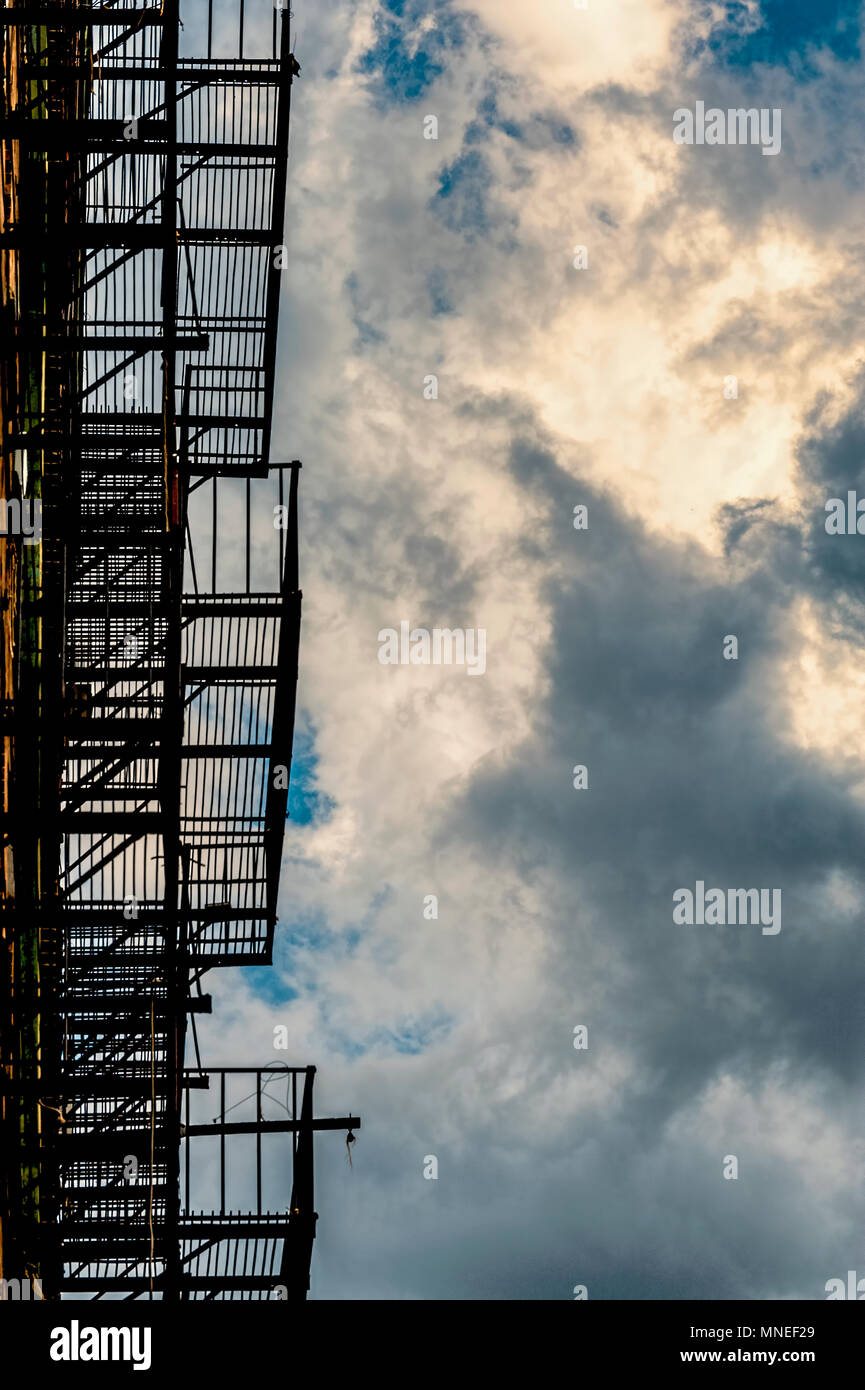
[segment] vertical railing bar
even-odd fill
[[[212,593],[216,594],[216,560],[217,538],[217,477],[214,473],[213,482],[212,525],[212,563],[211,567],[212,571]]]
[[[223,1130],[220,1137],[220,1214],[225,1215],[225,1135]],[[221,1094],[220,1111],[220,1122],[224,1127],[225,1119],[225,1073],[224,1070],[221,1074],[220,1089]]]
[[[257,1122],[259,1126],[256,1132],[256,1166],[257,1200],[256,1213],[260,1214],[262,1209],[261,1202],[261,1134],[260,1123],[262,1119],[261,1098],[261,1071],[256,1071],[256,1100]]]
[[[247,476],[246,483],[246,590],[247,596],[250,592],[251,574],[251,481]]]

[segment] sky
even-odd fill
[[[507,1300],[608,1299],[824,1299],[826,1281],[864,1268],[863,951],[865,539],[826,533],[826,501],[865,489],[864,138],[861,117],[862,6],[837,0],[687,4],[687,0],[515,1],[293,0],[296,51],[274,457],[301,459],[301,571],[304,601],[294,769],[273,970],[212,972],[213,1014],[198,1025],[210,1064],[315,1063],[318,1113],[362,1116],[350,1167],[342,1134],[316,1138],[318,1230],[309,1296],[319,1300]],[[697,885],[782,890],[782,928],[675,923],[673,893]],[[486,667],[380,663],[378,633],[401,624],[486,631]],[[697,105],[781,111],[782,146],[676,144],[674,112]]]

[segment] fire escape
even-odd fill
[[[288,10],[270,0],[200,0],[178,1],[55,2],[2,8],[4,213],[0,242],[6,284],[2,409],[4,492],[41,505],[41,539],[7,538],[15,564],[4,602],[15,641],[0,714],[7,796],[3,809],[2,978],[0,982],[0,1276],[39,1280],[44,1296],[180,1299],[306,1298],[314,1233],[313,1134],[358,1128],[359,1118],[318,1119],[313,1112],[314,1067],[213,1068],[202,1064],[194,1020],[212,1006],[200,983],[210,969],[271,963],[291,760],[300,628],[297,539],[299,462],[272,462],[271,437],[292,80],[299,70],[290,50]],[[282,1200],[264,1210],[263,1191],[275,1173],[285,1176]],[[244,1210],[230,1209],[229,1171],[241,1174]]]

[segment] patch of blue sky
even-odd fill
[[[471,244],[479,239],[494,240],[498,250],[511,254],[520,248],[517,237],[519,218],[513,211],[504,209],[495,199],[495,179],[484,156],[478,149],[469,149],[462,153],[440,172],[439,186],[430,203],[431,208],[442,224]],[[515,166],[511,170],[512,186],[524,186],[531,181],[528,169],[520,169]]]
[[[297,998],[300,992],[290,983],[298,976],[298,962],[301,957],[314,953],[349,954],[356,949],[362,936],[360,929],[336,933],[329,925],[322,914],[292,916],[282,915],[277,923],[274,939],[272,967],[250,967],[245,970],[245,979],[255,994],[270,1004],[282,1004]],[[308,983],[305,988],[311,992],[315,987]],[[288,887],[285,883],[283,890],[287,895]]]
[[[500,95],[515,86],[504,72],[497,72],[495,78],[488,83],[484,94],[478,103],[475,117],[466,128],[464,139],[466,145],[478,144],[484,141],[492,130],[500,131],[512,140],[536,149],[553,144],[572,146],[576,143],[576,134],[570,124],[559,116],[537,111],[528,111],[520,122],[503,114],[500,108]]]
[[[432,206],[443,223],[469,241],[496,233],[500,250],[517,250],[518,218],[495,207],[496,180],[482,146],[488,142],[493,131],[501,132],[512,141],[506,177],[510,191],[528,186],[532,180],[531,167],[515,157],[517,149],[526,152],[556,145],[574,147],[578,144],[575,132],[567,123],[541,113],[529,113],[523,122],[512,121],[501,114],[496,89],[490,84],[478,104],[476,114],[466,127],[461,152],[440,170]]]
[[[427,279],[427,289],[433,316],[449,315],[455,313],[455,307],[450,296],[445,272],[439,267],[429,272]]]
[[[355,326],[357,330],[359,344],[363,346],[380,343],[385,341],[385,334],[380,331],[367,321],[358,317],[355,321]]]
[[[375,43],[358,59],[358,70],[368,78],[370,89],[379,105],[406,104],[416,101],[443,72],[448,56],[459,49],[465,42],[469,17],[442,0],[431,5],[423,0],[384,0],[375,16]]]
[[[549,127],[552,139],[555,143],[567,146],[573,146],[576,142],[576,134],[572,127],[567,123],[550,118],[543,118]]]
[[[336,932],[321,915],[302,916],[281,917],[277,930],[277,938],[275,945],[274,958],[279,955],[281,963],[289,964],[298,954],[314,952],[330,952],[334,954],[350,954],[356,945],[349,932]]]
[[[245,979],[254,994],[268,1005],[278,1007],[297,999],[301,991],[292,984],[298,973],[298,958],[309,953],[331,952],[335,957],[351,956],[368,934],[375,911],[391,892],[386,888],[370,906],[363,922],[347,930],[334,931],[320,914],[278,923],[274,943],[273,967],[253,967],[245,970]],[[445,1040],[454,1027],[455,1017],[439,1005],[421,1014],[394,1019],[352,1037],[338,1021],[339,1001],[326,1000],[307,977],[303,985],[303,993],[317,995],[331,1046],[347,1058],[355,1058],[371,1053],[384,1054],[419,1055]],[[380,959],[381,968],[386,969],[386,962]]]
[[[352,1059],[371,1054],[383,1055],[392,1054],[418,1056],[444,1041],[449,1035],[455,1023],[455,1016],[439,1008],[418,1017],[394,1020],[391,1025],[380,1025],[362,1036],[350,1037],[344,1030],[331,1026],[330,1035],[331,1045],[344,1056]]]
[[[722,63],[733,68],[749,67],[758,64],[789,67],[804,78],[817,74],[816,65],[810,61],[809,50],[828,49],[838,60],[855,63],[860,57],[859,28],[861,0],[821,0],[817,5],[811,0],[761,0],[759,20],[755,23],[749,16],[748,7],[740,0],[726,0],[721,21],[714,26],[708,39],[699,44],[696,51],[708,50]]]
[[[285,973],[270,966],[254,966],[245,968],[244,979],[255,996],[267,1004],[276,1006],[288,1003],[298,997],[298,991],[292,987]]]
[[[419,1055],[445,1040],[451,1032],[455,1022],[454,1016],[443,1010],[436,1010],[419,1018],[403,1020],[396,1023],[392,1028],[379,1029],[380,1045],[405,1055]]]
[[[522,138],[522,127],[516,122],[499,114],[497,94],[493,88],[489,88],[479,103],[477,109],[477,117],[466,130],[465,143],[475,143],[484,136],[486,129],[498,129],[516,141]]]
[[[317,777],[318,757],[315,750],[316,731],[309,726],[295,730],[288,800],[288,817],[296,824],[319,824],[330,818],[336,801],[318,788]]]
[[[489,234],[493,221],[489,201],[494,180],[486,160],[480,150],[470,149],[461,154],[441,171],[435,198],[447,206],[438,210],[448,228],[472,240],[477,236]]]

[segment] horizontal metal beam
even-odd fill
[[[121,1201],[124,1205],[148,1203],[150,1190],[149,1184],[145,1187],[122,1184],[113,1186],[105,1185],[70,1184],[67,1180],[61,1190],[61,1196],[75,1205],[90,1206],[107,1201],[114,1202]],[[153,1189],[154,1202],[164,1198],[169,1191],[168,1184],[155,1183]],[[115,1220],[114,1229],[118,1229]]]
[[[77,783],[68,785],[61,790],[60,796],[62,801],[67,802],[76,800],[80,806],[89,801],[126,801],[157,800],[159,796],[159,788],[155,786],[137,787],[107,785],[103,782],[97,783]]]
[[[83,932],[97,924],[117,925],[133,935],[140,927],[151,924],[162,926],[164,919],[164,907],[160,904],[139,904],[133,925],[125,914],[126,910],[123,906],[112,906],[97,902],[78,905],[65,904],[61,900],[60,909],[64,916],[64,921],[67,931],[78,923]],[[229,905],[217,907],[213,905],[189,906],[184,915],[191,920],[205,920],[209,915],[212,921],[239,920],[256,920],[262,916],[263,909],[247,908]],[[107,950],[113,949],[113,944],[109,944]]]
[[[62,1096],[65,1101],[90,1097],[104,1098],[150,1096],[153,1083],[149,1075],[137,1079],[103,1073],[98,1075],[79,1077],[64,1075],[52,1084],[62,1086]],[[47,1097],[49,1084],[48,1080],[12,1079],[5,1075],[0,1081],[0,1095],[19,1095]],[[209,1078],[205,1075],[185,1078],[181,1084],[187,1089],[209,1090]],[[159,1077],[155,1079],[156,1095],[162,1095],[173,1092],[176,1083],[173,1075],[167,1078]]]
[[[251,964],[258,965],[271,965],[271,956],[263,940],[259,946],[252,942],[243,943],[243,949],[229,950],[228,943],[224,949],[214,953],[205,940],[198,947],[194,942],[188,947],[187,962],[190,966],[201,967],[205,970],[235,967]],[[154,961],[154,956],[143,953],[126,953],[116,959],[116,963],[132,966],[146,965]],[[85,970],[97,966],[115,963],[109,959],[101,959],[72,955],[69,962]],[[267,910],[263,908],[257,912],[257,919],[264,924],[267,917]],[[229,916],[224,920],[231,921]]]
[[[221,743],[215,743],[211,745],[199,744],[182,745],[179,756],[186,759],[229,758],[266,760],[272,757],[272,746],[268,744],[254,744],[240,745]],[[130,743],[117,745],[102,744],[96,747],[66,746],[62,755],[66,761],[107,760],[129,750]],[[158,758],[161,746],[159,739],[154,739],[146,745],[149,755]],[[79,732],[75,737],[86,738],[86,732]],[[117,720],[116,723],[130,723],[139,721]],[[4,725],[0,722],[0,735],[4,730]]]
[[[151,1001],[142,983],[140,993],[135,995],[113,994],[68,995],[56,997],[56,1007],[72,1020],[69,1025],[73,1032],[76,1026],[74,1016],[80,1013],[127,1013],[131,1015],[150,1016]],[[212,997],[207,994],[190,996],[185,1002],[185,1013],[212,1013]],[[171,1014],[173,1010],[165,999],[154,999],[153,1004],[155,1017],[161,1017]],[[158,959],[153,963],[158,966]]]
[[[251,85],[278,85],[284,75],[279,60],[251,59],[246,67],[243,60],[230,60],[228,66],[218,66],[226,60],[213,60],[209,66],[203,58],[195,58],[193,66],[186,67],[182,62],[172,69],[171,78],[179,82],[212,83],[221,81],[240,82]],[[101,62],[98,74],[88,65],[70,63],[70,65],[26,63],[19,69],[27,78],[67,78],[71,81],[81,77],[106,82],[121,80],[147,80],[164,83],[166,76],[166,69],[155,64],[136,64]],[[186,94],[180,91],[177,98],[181,98]]]
[[[207,595],[185,596],[182,601],[182,615],[187,618],[219,616],[228,616],[240,619],[253,616],[281,617],[284,609],[282,595],[274,594],[266,596],[255,596],[249,603],[239,595],[237,599],[232,600],[228,597],[224,600],[208,601]]]
[[[94,426],[103,429],[110,424],[119,426],[129,432],[112,436],[119,446],[135,440],[149,427],[161,440],[161,417],[153,412],[101,411],[80,417],[84,420],[92,419]],[[263,416],[239,414],[189,413],[178,416],[178,424],[184,424],[194,429],[226,427],[254,429],[263,427]],[[61,432],[44,431],[35,428],[10,436],[13,447],[24,447],[38,439],[69,438],[84,447],[91,437],[86,429],[74,430],[69,437]],[[273,465],[273,467],[288,467],[291,465]]]
[[[125,1154],[137,1151],[129,1146],[137,1143],[149,1145],[151,1137],[150,1126],[134,1128],[114,1128],[101,1131],[70,1131],[68,1126],[59,1130],[56,1149],[59,1159],[63,1162],[79,1161],[91,1155],[108,1160],[115,1154]],[[358,1130],[361,1123],[358,1116],[328,1119],[315,1119],[308,1125],[299,1120],[275,1121],[259,1121],[247,1123],[216,1123],[205,1125],[181,1126],[181,1138],[240,1135],[265,1135],[269,1133],[296,1133],[309,1128],[316,1132],[329,1131]],[[161,1126],[157,1124],[155,1135],[157,1149],[170,1148],[170,1143]]]
[[[56,334],[42,335],[27,326],[19,326],[14,338],[31,346],[57,353],[62,350],[75,351],[116,351],[129,349],[139,351],[171,349],[190,351],[204,351],[209,349],[210,339],[208,334],[188,335],[116,335],[76,334],[62,335]],[[24,232],[23,244],[30,245],[33,239]]]
[[[135,137],[127,138],[124,132],[128,130],[129,121],[105,119],[71,119],[55,123],[16,115],[0,117],[0,140],[18,143],[40,151],[80,151],[119,154],[147,154],[164,158],[169,144],[170,126],[168,122],[146,117],[138,118]],[[173,153],[180,157],[187,155],[205,159],[220,157],[256,157],[270,160],[276,158],[280,150],[276,144],[251,142],[179,141],[171,146]],[[177,234],[172,224],[166,224],[163,230],[163,246],[167,237],[172,245],[176,242]],[[0,15],[10,12],[3,10]]]
[[[180,1275],[178,1282],[181,1291],[198,1292],[218,1292],[222,1293],[254,1291],[273,1291],[280,1287],[281,1281],[278,1273],[268,1276],[261,1276],[228,1274],[216,1276],[198,1276]],[[151,1287],[151,1281],[148,1276],[134,1277],[120,1275],[99,1277],[66,1276],[60,1279],[60,1290],[64,1292],[147,1293]],[[152,1281],[152,1287],[155,1292],[161,1291],[164,1277],[157,1274]]]
[[[107,812],[86,812],[76,811],[61,811],[58,818],[67,833],[89,833],[93,831],[101,831],[118,834],[128,830],[137,830],[140,835],[150,830],[158,833],[169,825],[169,817],[163,812],[136,811],[132,812],[111,811]],[[93,799],[99,799],[99,793],[96,789],[93,794]]]
[[[273,665],[227,665],[181,666],[181,679],[188,683],[219,681],[256,681],[268,683],[276,679],[279,670]],[[75,667],[67,668],[67,679],[99,685],[103,683],[103,677],[110,676],[112,685],[124,682],[140,683],[164,679],[166,670],[164,666],[133,666]]]
[[[268,478],[268,469],[259,461],[244,463],[226,463],[222,461],[209,462],[193,456],[185,458],[180,454],[178,459],[180,470],[191,478],[210,479],[215,478],[235,478],[261,480]],[[64,461],[64,471],[96,472],[100,481],[107,477],[145,474],[150,477],[158,473],[158,469],[133,458],[126,459],[99,459],[99,467],[95,460],[87,458],[71,458]],[[126,452],[135,453],[132,444],[126,446],[115,436],[113,441],[107,444],[106,448],[123,448]],[[225,428],[231,427],[233,422],[226,420]],[[86,446],[88,451],[92,447],[88,439]]]
[[[313,1066],[289,1066],[279,1063],[271,1063],[258,1066],[231,1066],[209,1065],[206,1069],[206,1073],[210,1076],[228,1075],[265,1076],[272,1077],[293,1075],[306,1077],[310,1072],[315,1074],[317,1069]],[[184,1075],[199,1074],[198,1070],[193,1068],[185,1068]]]
[[[217,245],[270,247],[273,243],[272,232],[268,229],[246,228],[186,228],[178,232],[160,223],[88,223],[70,228],[64,240],[67,244],[84,249],[147,249],[164,247],[168,236],[174,245]],[[19,224],[0,233],[0,249],[32,248],[41,250],[56,243],[52,237]],[[147,145],[145,151],[164,154],[163,146]],[[124,151],[142,142],[124,142],[122,146]]]
[[[177,1239],[193,1241],[208,1238],[237,1238],[241,1239],[272,1238],[283,1233],[288,1223],[288,1213],[273,1213],[269,1220],[266,1214],[233,1215],[221,1220],[218,1213],[203,1221],[181,1218],[176,1229]],[[107,1238],[123,1236],[136,1229],[147,1234],[147,1223],[140,1218],[135,1222],[124,1223],[121,1228],[118,1223],[103,1219],[65,1220],[59,1228],[65,1241],[85,1241],[103,1236]],[[111,1252],[115,1253],[115,1245],[111,1241]]]
[[[296,1133],[310,1127],[313,1131],[353,1130],[361,1127],[361,1122],[358,1116],[313,1120],[310,1125],[304,1124],[301,1120],[241,1122],[219,1123],[181,1126],[181,1138],[241,1134]]]

